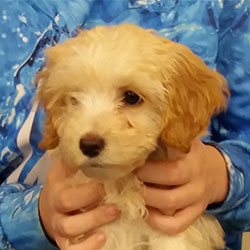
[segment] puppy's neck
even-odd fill
[[[130,174],[114,181],[109,180],[104,182],[104,186],[106,194],[105,201],[107,203],[113,203],[117,205],[127,218],[132,219],[142,218],[146,214],[145,202],[142,195],[143,191],[143,183],[140,181],[138,179],[134,173],[130,173]]]
[[[143,191],[143,183],[139,180],[133,172],[119,179],[111,180],[102,180],[99,182],[103,183],[106,195],[104,199],[104,203],[109,203],[116,204],[121,211],[124,218],[134,220],[145,216],[146,212],[145,202],[142,195]],[[93,179],[88,177],[79,169],[76,174],[69,180],[71,185],[75,186],[93,181]]]

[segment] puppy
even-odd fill
[[[111,27],[99,26],[91,30],[82,31],[77,37],[46,50],[47,61],[44,68],[38,75],[36,81],[39,82],[38,97],[46,112],[46,119],[41,147],[48,150],[56,150],[66,164],[79,170],[72,183],[88,182],[92,178],[97,179],[104,184],[106,195],[105,202],[115,203],[121,209],[121,215],[118,220],[101,228],[109,236],[103,250],[210,250],[224,247],[223,232],[219,224],[213,217],[206,215],[202,216],[184,232],[172,237],[154,230],[145,223],[146,208],[142,195],[142,184],[133,173],[136,168],[144,164],[148,158],[161,160],[170,158],[169,149],[173,148],[188,153],[192,139],[202,136],[206,132],[211,116],[225,108],[228,92],[224,77],[206,66],[201,59],[184,46],[158,36],[154,30],[145,30],[129,23]]]

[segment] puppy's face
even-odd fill
[[[225,105],[225,94],[226,90],[223,79],[220,75],[207,68],[203,62],[184,46],[178,45],[133,25],[122,25],[112,27],[98,27],[92,30],[83,32],[77,37],[63,44],[47,50],[47,63],[45,69],[38,74],[39,86],[38,96],[46,111],[47,118],[44,130],[44,136],[41,146],[46,149],[52,149],[57,147],[63,160],[70,166],[82,169],[86,175],[96,178],[120,178],[144,163],[150,153],[156,150],[159,137],[168,145],[187,152],[191,141],[205,131],[211,115]]]
[[[73,167],[82,168],[87,175],[93,177],[117,178],[132,171],[136,167],[142,164],[150,152],[154,151],[156,146],[163,122],[162,119],[162,112],[164,100],[164,91],[162,85],[158,82],[145,76],[144,74],[127,77],[116,76],[109,71],[109,76],[105,76],[105,72],[101,70],[95,77],[93,72],[88,77],[85,72],[79,69],[74,73],[78,75],[71,76],[71,85],[70,90],[66,88],[61,101],[64,102],[61,107],[58,107],[61,111],[55,123],[57,134],[59,141],[58,145],[60,154],[67,163]],[[60,79],[61,84],[64,79]],[[83,83],[87,78],[87,83]]]

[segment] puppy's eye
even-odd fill
[[[79,103],[79,101],[74,97],[70,97],[70,101],[72,105],[78,105]]]
[[[128,91],[124,93],[124,101],[126,104],[133,105],[139,104],[142,100],[137,94],[131,91]]]

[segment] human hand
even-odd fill
[[[222,202],[226,197],[228,190],[228,174],[225,161],[223,157],[217,149],[212,146],[203,144],[200,140],[194,140],[189,153],[185,154],[177,153],[178,157],[171,161],[148,162],[142,167],[137,170],[137,175],[139,179],[145,183],[145,188],[144,197],[149,213],[147,221],[152,227],[169,235],[173,235],[182,232],[202,214],[209,204]]]
[[[95,232],[95,229],[107,223],[114,221],[119,215],[119,210],[112,204],[99,205],[104,196],[104,191],[103,186],[99,183],[93,182],[76,186],[69,185],[68,178],[73,174],[71,169],[64,165],[58,159],[49,172],[43,189],[41,192],[39,200],[39,211],[42,224],[47,235],[56,242],[59,248],[65,250],[98,250],[105,244],[106,236],[101,232]],[[73,240],[78,238],[79,241]]]

